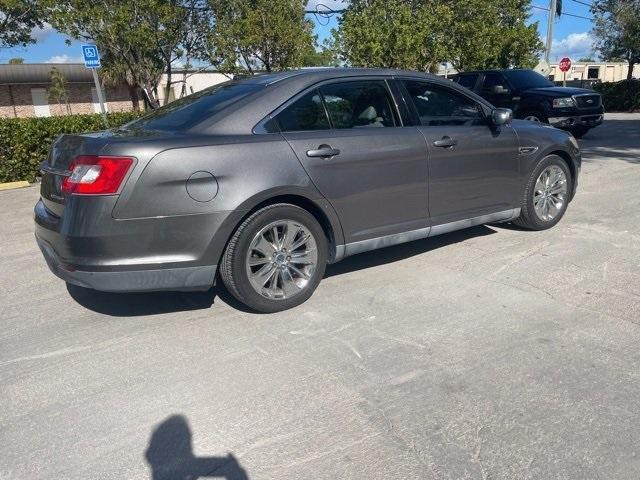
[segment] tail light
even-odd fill
[[[62,192],[69,194],[84,194],[88,195],[113,194],[117,193],[126,175],[133,164],[134,159],[130,157],[115,157],[85,155],[74,158],[68,169],[72,172],[70,176],[65,178],[62,184]]]

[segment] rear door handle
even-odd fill
[[[313,157],[328,158],[333,157],[340,154],[340,149],[334,149],[328,145],[324,144],[318,147],[318,149],[312,150],[308,150],[306,153],[308,157]]]
[[[454,146],[457,145],[457,140],[454,139],[448,136],[443,136],[442,139],[434,141],[433,144],[434,146],[444,148],[449,148]]]

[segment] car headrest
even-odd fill
[[[359,114],[358,119],[361,120],[365,120],[370,121],[375,120],[378,116],[376,110],[373,106],[370,106],[366,108]]]

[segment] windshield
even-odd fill
[[[518,89],[551,87],[555,86],[554,83],[538,73],[530,70],[508,70],[503,72],[513,86]]]
[[[149,113],[141,118],[127,124],[122,128],[131,129],[175,131],[181,132],[187,130],[207,119],[230,105],[264,87],[257,84],[237,81],[230,81],[219,84],[170,103]]]

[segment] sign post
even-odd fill
[[[102,115],[106,128],[108,128],[108,121],[107,119],[103,93],[100,84],[96,69],[101,66],[100,58],[97,47],[96,45],[82,45],[83,59],[84,59],[85,67],[91,70],[93,77]]]
[[[559,64],[559,68],[563,73],[563,86],[567,87],[566,86],[566,72],[570,69],[572,64],[570,58],[566,57],[562,58],[562,59]]]

